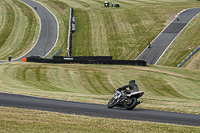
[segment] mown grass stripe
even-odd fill
[[[73,132],[77,133],[82,132],[92,133],[93,132],[97,133],[114,132],[118,133],[123,132],[130,133],[135,132],[139,133],[148,132],[158,132],[162,133],[167,132],[173,132],[180,133],[189,132],[196,133],[200,132],[200,126],[189,126],[173,124],[170,124],[151,122],[134,121],[119,119],[104,118],[96,117],[92,117],[80,115],[76,115],[60,113],[43,111],[34,110],[26,109],[21,109],[4,107],[0,107],[0,120],[1,132],[67,132]]]
[[[3,1],[0,1],[0,15],[1,13],[0,18],[0,32],[4,26],[5,16],[5,12],[4,14],[5,10],[3,5]]]
[[[28,51],[30,50],[33,45],[34,45],[38,35],[39,27],[39,22],[31,8],[26,5],[18,0],[7,0],[7,1],[3,3],[3,6],[9,9],[5,10],[4,15],[9,17],[4,17],[10,20],[6,20],[6,26],[4,26],[4,30],[6,30],[6,32],[2,31],[0,33],[1,38],[0,39],[1,43],[0,50],[0,59],[3,60],[7,60],[8,56],[11,55],[14,59],[19,57],[23,55]],[[4,35],[2,38],[2,34]]]
[[[2,48],[5,44],[6,41],[11,33],[11,32],[13,28],[15,17],[14,11],[12,7],[11,7],[7,1],[3,1],[3,3],[5,7],[4,10],[5,8],[5,14],[6,12],[5,19],[5,24],[3,28],[0,33],[0,48]]]
[[[14,0],[14,4],[18,6],[27,18],[28,22],[26,29],[24,33],[24,35],[23,39],[21,43],[12,53],[13,54],[21,55],[21,53],[25,53],[22,51],[28,51],[27,47],[30,48],[32,47],[29,47],[34,45],[34,39],[35,41],[38,34],[37,31],[38,33],[38,21],[34,13],[30,7],[29,7],[23,3],[18,1],[19,0]]]
[[[111,94],[114,92],[110,90],[114,89],[110,87],[112,86],[110,84],[105,81],[109,80],[106,78],[107,73],[106,75],[104,72],[96,72],[94,73],[96,78],[97,78],[97,82],[98,81],[100,85],[102,90],[105,89],[103,90],[107,92],[105,93],[109,93]]]
[[[73,33],[73,47],[72,52],[73,56],[92,56],[94,55],[92,50],[92,46],[91,39],[93,35],[91,33],[90,21],[88,13],[88,11],[87,11],[76,9],[74,13],[74,16],[76,16],[76,31],[74,35]]]

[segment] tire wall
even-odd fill
[[[30,62],[45,63],[68,63],[85,64],[102,64],[119,65],[132,65],[143,66],[147,66],[147,65],[146,61],[140,60],[113,60],[111,56],[93,56],[73,57],[69,57],[57,56],[52,58],[54,59],[49,59],[43,58],[36,56],[32,56],[30,57],[26,57],[26,62]]]

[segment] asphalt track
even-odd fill
[[[21,0],[19,1],[23,2],[29,6],[36,12],[40,19],[40,35],[39,33],[38,39],[36,43],[33,48],[24,55],[22,57],[12,60],[15,61],[21,61],[24,56],[26,57],[31,56],[39,56],[43,57],[49,53],[54,47],[57,42],[58,36],[58,23],[55,17],[47,8],[40,4],[34,1],[30,0]],[[9,62],[7,61],[0,61],[0,63]],[[35,10],[35,7],[37,7],[37,10]]]
[[[175,18],[155,39],[151,42],[151,48],[147,48],[147,46],[142,53],[135,59],[137,60],[146,60],[148,64],[152,64],[155,65],[159,60],[171,44],[181,32],[187,25],[196,15],[200,13],[200,8],[192,8],[186,10],[179,15],[180,16],[180,20],[178,22]]]
[[[122,108],[118,108],[108,109],[106,105],[88,103],[84,103],[68,101],[61,100],[51,99],[36,97],[20,95],[4,93],[0,93],[0,106],[13,107],[29,109],[33,109],[46,111],[50,111],[63,113],[72,114],[91,116],[100,117],[110,118],[125,119],[131,120],[148,121],[154,122],[169,123],[185,125],[196,126],[200,126],[200,115],[197,115],[180,113],[161,111],[149,110],[141,109],[127,110]]]
[[[58,24],[56,18],[54,16],[47,8],[40,4],[31,0],[20,0],[28,5],[33,8],[38,15],[40,19],[41,23],[41,28],[39,37],[37,42],[35,46],[25,55],[23,56],[29,57],[27,56],[35,55],[43,57],[54,47],[56,42],[57,42],[58,34]],[[37,7],[37,10],[34,9],[34,7]]]

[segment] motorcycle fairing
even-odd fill
[[[135,91],[137,92],[132,92],[129,94],[127,94],[127,97],[134,97],[138,98],[142,96],[144,93],[143,91]]]
[[[115,99],[121,98],[119,97],[122,95],[120,91],[117,90],[115,93],[115,97],[114,95]]]

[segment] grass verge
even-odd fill
[[[4,5],[3,8],[5,10],[5,14],[2,14],[3,18],[4,18],[3,22],[3,26],[2,26],[3,28],[1,29],[0,38],[0,48],[4,46],[6,41],[8,37],[11,33],[14,23],[15,18],[14,11],[9,3],[5,1],[1,1],[1,5]]]
[[[0,125],[1,127],[0,132],[32,132],[30,133],[39,132],[74,132],[72,133],[81,132],[94,132],[101,133],[110,132],[108,133],[121,132],[131,133],[134,132],[157,132],[161,133],[168,132],[173,132],[180,133],[191,132],[196,133],[200,132],[200,127],[185,126],[181,125],[167,124],[147,122],[134,121],[114,119],[105,118],[91,117],[74,115],[70,115],[50,112],[32,110],[22,109],[10,108],[0,107]]]

